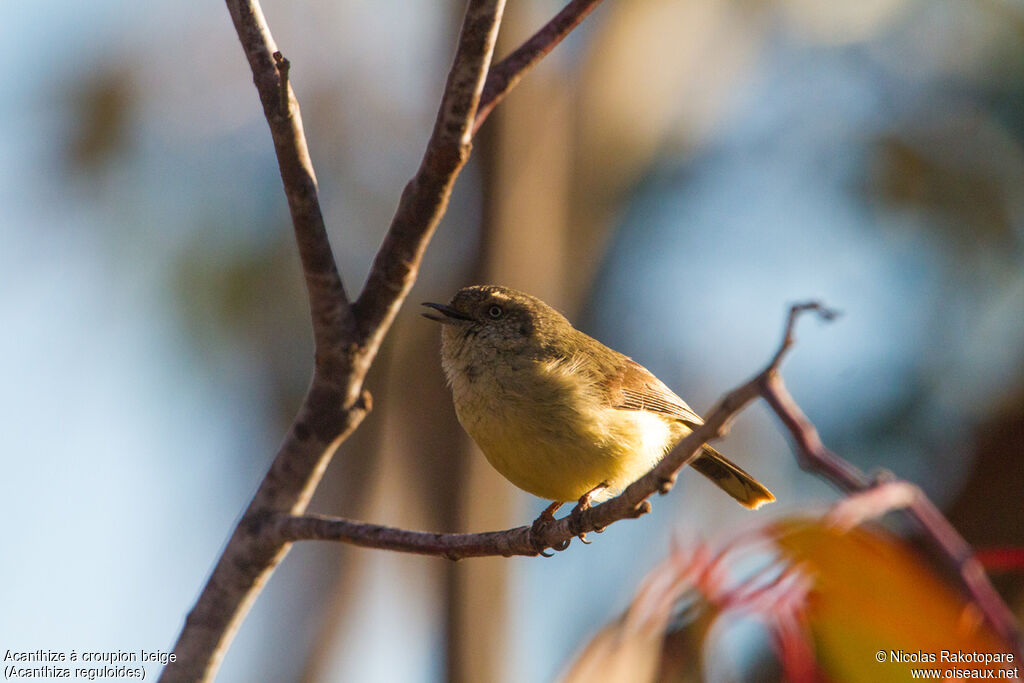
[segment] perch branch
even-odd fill
[[[284,541],[311,540],[336,540],[362,546],[441,556],[454,560],[480,556],[538,555],[549,548],[564,550],[573,538],[592,531],[598,531],[619,520],[638,517],[650,510],[649,498],[656,493],[667,493],[673,486],[679,470],[697,457],[703,444],[724,434],[732,417],[760,394],[767,378],[776,374],[780,364],[793,343],[793,329],[799,314],[812,310],[828,320],[833,313],[819,304],[801,304],[790,311],[781,345],[767,366],[756,376],[731,392],[709,413],[705,422],[686,437],[649,473],[632,484],[617,496],[575,515],[570,515],[535,529],[526,526],[495,532],[454,534],[411,531],[322,516],[276,514],[263,519],[266,534]]]
[[[828,480],[851,497],[836,507],[843,512],[838,522],[881,515],[890,510],[905,510],[923,529],[943,559],[961,579],[964,588],[998,634],[1020,651],[1020,631],[1012,614],[992,586],[969,545],[916,485],[896,480],[874,481],[824,446],[816,430],[786,390],[777,369],[794,343],[795,320],[804,312],[811,311],[830,321],[837,313],[815,302],[792,306],[781,344],[768,365],[755,377],[726,395],[708,415],[706,422],[681,441],[652,471],[626,488],[621,494],[576,516],[570,515],[535,530],[525,526],[496,532],[452,534],[411,531],[329,517],[276,515],[265,520],[267,534],[289,541],[306,540],[335,540],[362,546],[446,557],[453,560],[481,556],[537,555],[549,548],[564,550],[575,536],[600,530],[617,521],[640,516],[650,510],[649,498],[656,492],[665,493],[672,488],[679,470],[695,458],[703,443],[724,435],[732,418],[751,401],[760,396],[769,403],[794,440],[801,467]]]

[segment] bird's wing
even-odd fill
[[[680,398],[648,370],[631,359],[625,357],[625,363],[620,363],[606,376],[604,381],[610,405],[615,408],[627,410],[643,410],[661,413],[676,419],[691,427],[703,424],[703,420]]]

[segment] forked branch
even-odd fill
[[[435,126],[417,173],[406,187],[393,220],[357,301],[350,303],[333,255],[319,203],[317,183],[303,130],[300,111],[292,88],[291,65],[277,49],[257,0],[225,0],[246,56],[271,133],[299,250],[310,306],[315,345],[315,363],[311,386],[264,479],[231,536],[173,648],[177,659],[162,671],[163,681],[195,681],[212,679],[237,628],[270,574],[291,546],[282,534],[266,534],[267,520],[283,515],[301,515],[336,449],[362,421],[372,403],[362,384],[384,337],[416,277],[422,255],[447,206],[453,183],[469,156],[471,138],[504,6],[504,0],[469,0],[454,59],[441,100]],[[568,27],[532,60],[504,67],[500,73],[512,79],[503,86],[502,94],[568,31]]]

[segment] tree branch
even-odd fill
[[[432,134],[418,171],[406,186],[388,232],[372,266],[363,290],[354,305],[367,353],[374,353],[413,284],[425,249],[447,207],[454,181],[470,155],[472,126],[491,59],[505,0],[470,0],[459,43]]]
[[[899,509],[919,527],[940,558],[960,579],[963,588],[982,612],[995,632],[1014,647],[1019,659],[1024,652],[1021,631],[1013,614],[992,585],[980,562],[969,545],[928,497],[915,485],[897,480],[888,474],[873,479],[825,447],[812,423],[805,416],[777,375],[766,376],[761,393],[788,430],[795,443],[797,458],[801,468],[824,478],[845,493],[852,494],[855,506],[861,506],[863,512],[875,505],[877,514],[884,513],[886,504]],[[880,492],[871,493],[880,487]]]
[[[214,675],[230,641],[263,584],[290,547],[286,535],[262,536],[268,520],[303,513],[332,455],[370,410],[370,396],[361,386],[383,338],[414,281],[424,250],[446,209],[454,181],[470,155],[472,130],[504,7],[504,0],[469,0],[454,59],[441,100],[436,122],[418,171],[406,187],[393,220],[358,300],[350,305],[332,253],[318,199],[318,189],[290,79],[290,63],[278,51],[257,0],[225,0],[245,52],[272,135],[302,263],[310,305],[316,352],[313,379],[298,415],[188,617],[174,649],[178,659],[165,668],[161,681],[209,680]]]
[[[602,0],[573,0],[553,18],[518,48],[491,68],[483,90],[472,131],[474,136],[491,112],[504,98],[511,89],[516,86],[528,70],[534,66],[577,27]]]
[[[271,132],[305,277],[318,359],[330,357],[329,350],[336,350],[352,321],[346,293],[331,250],[319,202],[317,183],[304,134],[300,110],[288,81],[289,63],[278,52],[257,0],[227,0],[227,6],[253,74],[254,80]],[[328,370],[339,373],[343,371],[343,367],[329,366]]]
[[[391,319],[414,278],[420,255],[446,206],[450,188],[469,151],[469,134],[500,19],[504,0],[471,0],[433,135],[420,170],[403,197],[398,231],[393,229],[383,248],[382,268],[371,272],[370,284],[383,289],[385,294],[362,299],[378,306],[364,306],[361,319],[348,302],[329,244],[319,203],[316,180],[302,128],[298,106],[289,83],[289,62],[279,55],[257,0],[227,0],[227,5],[250,66],[271,132],[295,231],[309,296],[317,356],[312,383],[290,430],[189,615],[173,650],[178,658],[163,670],[161,681],[211,680],[236,630],[267,579],[290,547],[284,540],[260,537],[261,519],[276,513],[302,514],[338,445],[356,428],[370,408],[369,394],[362,390],[363,381]],[[399,290],[390,289],[393,273],[408,265],[399,279]]]
[[[759,394],[769,400],[798,443],[806,467],[825,475],[846,491],[871,485],[861,473],[825,450],[813,428],[787,396],[776,371],[792,342],[792,328],[801,310],[827,311],[816,304],[793,307],[780,350],[761,374],[727,395],[703,425],[686,438],[653,470],[614,499],[536,530],[525,527],[483,534],[431,534],[302,514],[333,453],[370,410],[370,397],[361,386],[383,338],[414,281],[424,251],[446,208],[454,181],[470,155],[472,134],[524,73],[566,36],[596,5],[598,0],[573,0],[529,41],[488,71],[505,0],[470,0],[434,128],[418,171],[405,188],[393,220],[358,299],[350,305],[330,247],[318,199],[317,185],[289,75],[289,64],[277,50],[257,0],[225,0],[249,63],[273,138],[306,281],[316,348],[316,362],[310,389],[267,474],[235,530],[186,622],[174,649],[178,659],[165,668],[161,681],[210,680],[235,632],[261,588],[294,540],[328,538],[369,546],[458,558],[482,555],[536,555],[548,548],[565,549],[572,538],[648,511],[652,493],[669,491],[679,469],[694,459],[703,443],[725,433],[729,420]],[[990,620],[998,620],[1000,603],[966,545],[926,499],[911,509],[951,558],[958,557],[962,576]]]

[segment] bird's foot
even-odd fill
[[[541,540],[541,536],[545,527],[555,521],[554,514],[564,503],[558,501],[554,501],[535,519],[530,528],[530,535],[531,543],[536,551],[544,557],[551,557],[551,553],[546,552],[546,546]],[[564,547],[556,547],[555,550],[564,550]]]
[[[586,533],[583,529],[583,513],[591,508],[593,499],[598,493],[605,491],[608,487],[608,483],[602,482],[581,496],[576,505],[571,512],[569,516],[569,530],[584,543],[588,544],[592,543],[586,537]]]

